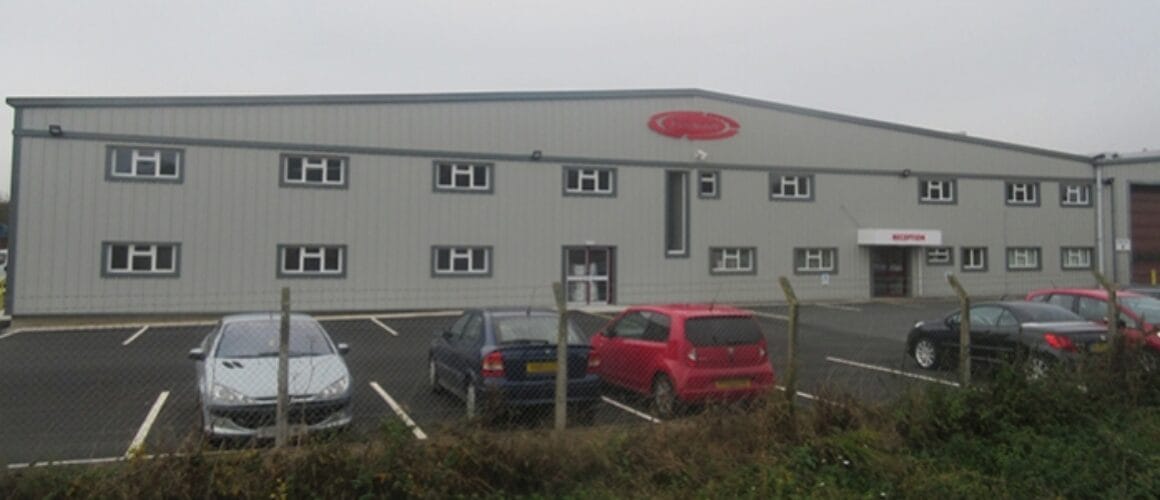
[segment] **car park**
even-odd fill
[[[662,418],[673,416],[683,405],[700,402],[751,399],[768,392],[774,387],[775,375],[767,350],[766,339],[751,313],[731,307],[711,304],[631,306],[593,336],[590,342],[601,361],[598,371],[604,382],[651,398],[653,409]]]
[[[553,405],[555,401],[558,352],[559,315],[553,310],[524,308],[486,308],[465,311],[447,330],[435,332],[428,353],[428,374],[430,387],[435,392],[448,392],[464,401],[466,417],[493,420],[510,410]],[[571,321],[567,321],[566,363],[567,383],[567,404],[575,409],[580,421],[591,421],[595,406],[600,402],[600,381],[594,370],[600,362],[584,339],[582,333]]]
[[[1142,347],[1153,356],[1148,359],[1153,363],[1160,363],[1160,326],[1160,299],[1130,291],[1121,290],[1116,293],[1119,311],[1118,325],[1122,330],[1128,345]],[[1030,301],[1051,303],[1070,310],[1087,320],[1106,325],[1108,314],[1108,293],[1105,289],[1061,288],[1036,290],[1027,295],[1026,300]]]
[[[1021,301],[979,303],[969,308],[969,342],[971,359],[989,363],[1024,362],[1031,377],[1040,377],[1052,366],[1062,362],[1071,362],[1084,353],[1096,353],[1106,351],[1108,347],[1106,328],[1083,318],[1068,310],[1052,304]],[[939,319],[918,321],[907,336],[906,351],[922,369],[932,369],[952,365],[957,358],[960,346],[961,311],[956,310]]]
[[[195,362],[203,433],[210,438],[262,439],[275,437],[281,316],[276,313],[253,313],[225,316],[198,346],[188,353]],[[343,357],[350,349],[346,344],[335,344],[321,324],[306,314],[292,314],[289,318],[288,371],[288,424],[293,435],[345,428],[351,421],[351,376]]]

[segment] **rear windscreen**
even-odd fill
[[[757,343],[763,338],[760,328],[750,317],[713,317],[711,318],[699,318],[686,320],[685,333],[688,340],[695,346],[716,346],[753,344]]]

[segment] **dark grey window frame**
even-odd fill
[[[495,263],[494,260],[494,247],[487,245],[433,245],[431,248],[431,259],[430,272],[432,278],[489,278],[493,276]],[[485,272],[457,271],[439,271],[438,266],[438,253],[443,250],[466,250],[471,251],[480,250],[484,250],[486,255],[487,265]]]
[[[132,241],[103,241],[101,245],[101,278],[125,278],[180,278],[182,252],[180,242],[154,242]],[[113,246],[148,246],[157,247],[168,246],[173,247],[173,270],[164,272],[144,271],[115,271],[111,269],[111,254]]]
[[[962,272],[967,273],[978,273],[987,272],[989,269],[989,251],[988,247],[982,246],[963,246],[960,250],[961,259],[959,267]],[[966,267],[968,260],[966,257],[968,251],[975,251],[978,250],[982,250],[983,264],[981,267]]]
[[[1065,246],[1060,248],[1060,269],[1064,271],[1085,271],[1093,269],[1095,262],[1095,254],[1094,247],[1086,246]],[[1084,267],[1067,266],[1067,254],[1069,250],[1086,250],[1088,254],[1088,265]]]
[[[952,178],[928,177],[918,178],[918,201],[920,204],[939,205],[957,205],[958,201],[958,192],[957,179]],[[924,187],[931,182],[949,183],[950,195],[950,200],[943,200],[923,199],[923,193]]]
[[[105,180],[111,182],[134,182],[168,184],[183,184],[185,171],[185,150],[180,148],[133,145],[106,145],[105,166]],[[135,174],[131,175],[116,175],[114,172],[116,164],[116,157],[120,154],[131,154],[135,151],[145,151],[143,150],[158,151],[163,155],[167,153],[174,154],[176,162],[176,176],[171,177],[167,176],[163,177],[158,175],[148,176]],[[160,165],[157,165],[157,172],[160,173]]]
[[[563,196],[574,197],[599,197],[603,198],[616,197],[618,190],[618,175],[617,168],[613,167],[600,167],[584,166],[566,165],[562,167],[562,183],[561,187]],[[570,191],[568,188],[568,175],[570,171],[594,171],[598,173],[603,172],[609,172],[609,177],[610,191],[606,192],[598,191],[586,191],[580,190]],[[599,177],[597,177],[597,186],[599,186]]]
[[[769,197],[771,201],[810,202],[815,201],[816,195],[816,179],[814,174],[789,171],[771,171],[769,174],[768,187]],[[789,196],[774,193],[774,186],[775,180],[780,186],[784,177],[790,177],[805,178],[808,191],[807,196]]]
[[[325,154],[293,153],[281,153],[279,157],[278,173],[279,177],[279,186],[287,188],[328,189],[335,189],[344,190],[349,188],[351,169],[351,162],[349,156]],[[342,161],[342,183],[331,183],[324,181],[287,181],[289,166],[288,161],[290,158],[336,160]],[[325,180],[326,173],[324,168],[323,176]]]
[[[1041,183],[1037,181],[1032,182],[1010,181],[1004,181],[1004,198],[1006,206],[1031,207],[1037,207],[1041,206],[1042,200],[1042,194]],[[1033,187],[1035,198],[1034,202],[1023,202],[1013,201],[1010,195],[1010,192],[1014,185],[1025,185]]]
[[[690,196],[691,172],[687,170],[665,170],[664,176],[665,182],[664,208],[665,222],[665,258],[688,258],[691,254],[690,244],[691,216],[691,201]],[[684,182],[681,194],[683,198],[679,224],[682,235],[674,235],[671,230],[674,221],[670,220],[671,214],[672,195],[670,183],[674,174],[683,175]],[[679,236],[681,249],[677,250],[672,249],[673,244]]]
[[[793,250],[793,269],[795,275],[814,275],[827,274],[834,275],[838,274],[839,268],[839,249],[836,247],[795,247]],[[803,269],[805,261],[805,252],[815,250],[832,251],[832,269],[822,270]]]
[[[1066,183],[1062,182],[1059,184],[1060,192],[1060,206],[1068,208],[1089,208],[1093,206],[1093,189],[1091,183]],[[1068,187],[1077,187],[1086,188],[1086,203],[1069,203],[1066,201],[1067,191]]]
[[[709,274],[712,276],[734,276],[755,275],[758,273],[757,252],[757,247],[753,246],[739,247],[731,247],[715,246],[709,248]],[[737,270],[719,269],[715,267],[715,256],[718,251],[749,251],[750,269]]]
[[[345,279],[347,275],[349,266],[349,259],[348,246],[344,244],[291,243],[277,245],[276,264],[276,278],[281,279]],[[286,272],[284,259],[285,249],[296,248],[300,250],[306,248],[339,249],[341,271],[334,273],[321,271],[313,272]],[[322,256],[323,262],[325,262],[325,255]]]
[[[1041,247],[1031,246],[1008,246],[1005,250],[1005,260],[1006,270],[1010,272],[1029,272],[1042,271],[1043,265],[1043,253]],[[1019,250],[1033,250],[1036,256],[1036,260],[1035,267],[1012,267],[1012,252]]]
[[[696,187],[699,199],[721,199],[721,183],[722,173],[720,169],[698,169],[696,173]],[[712,174],[713,178],[713,183],[714,189],[712,193],[707,194],[702,190],[703,184],[702,176],[707,174]]]
[[[472,194],[493,194],[495,189],[495,172],[496,170],[494,162],[482,162],[447,160],[436,160],[432,162],[432,184],[434,192],[443,193]],[[457,165],[469,165],[473,167],[485,167],[487,178],[487,188],[448,186],[440,185],[439,181],[440,177],[440,171],[443,166],[453,167]],[[454,184],[454,173],[452,178]],[[472,175],[474,181],[474,172]]]
[[[955,266],[955,250],[953,246],[939,246],[937,247],[925,247],[924,252],[924,256],[927,267]],[[946,262],[932,262],[930,254],[931,250],[947,250],[948,258]]]

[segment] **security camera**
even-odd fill
[[[706,151],[699,149],[697,150],[696,150],[694,154],[694,158],[698,161],[703,161],[707,159],[709,155]]]

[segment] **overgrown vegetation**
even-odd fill
[[[968,391],[937,386],[908,393],[886,406],[865,407],[849,398],[831,395],[836,404],[817,403],[792,412],[780,398],[745,413],[722,407],[658,426],[600,427],[553,435],[550,431],[496,432],[476,430],[439,432],[431,442],[417,442],[406,429],[388,420],[372,441],[356,445],[332,442],[283,451],[255,450],[218,454],[196,450],[181,456],[134,460],[102,466],[33,468],[0,473],[0,498],[417,498],[770,498],[793,497],[844,498],[1043,498],[1048,497],[1155,498],[1160,495],[1160,374],[1092,366],[1079,373],[1057,373],[1045,380],[1029,382],[1017,371],[1002,371]]]

